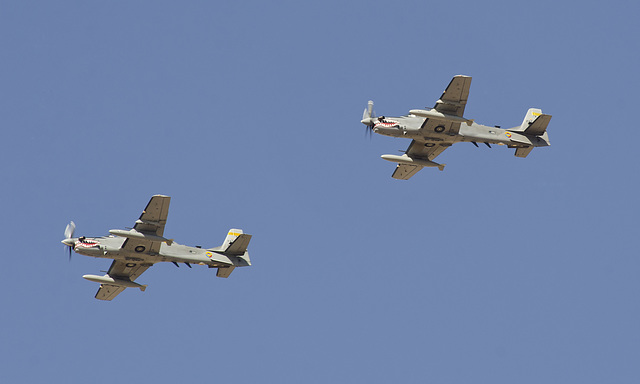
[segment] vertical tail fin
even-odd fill
[[[520,132],[531,135],[540,136],[544,134],[551,119],[552,115],[543,114],[541,110],[542,109],[532,108],[527,111],[527,113],[520,127],[515,127],[509,130],[515,132]]]
[[[542,113],[541,109],[535,108],[530,108],[527,112],[523,121],[519,129],[519,131],[525,131],[539,116],[543,114]]]
[[[220,247],[222,251],[226,251],[229,247],[239,236],[243,234],[243,230],[241,229],[230,229],[221,247]]]
[[[230,229],[222,245],[211,250],[218,252],[221,252],[228,255],[237,256],[242,256],[244,255],[248,262],[247,248],[252,236],[248,234],[244,234],[242,229]]]

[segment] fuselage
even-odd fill
[[[153,263],[163,262],[184,263],[206,265],[210,267],[239,266],[246,266],[250,265],[248,254],[240,256],[234,256],[226,255],[209,249],[205,249],[183,245],[174,242],[170,245],[163,243],[160,246],[159,252],[155,254],[144,251],[140,252],[124,250],[122,247],[126,239],[121,237],[111,236],[106,236],[102,237],[69,239],[73,245],[73,249],[76,253],[93,257],[136,262]]]
[[[466,123],[455,124],[446,124],[436,125],[433,130],[420,129],[426,118],[413,115],[407,115],[398,117],[384,117],[375,122],[372,129],[375,133],[387,136],[408,138],[420,140],[428,144],[452,144],[458,142],[476,142],[512,146],[530,145],[535,146],[544,146],[548,145],[547,133],[540,137],[526,135],[497,127],[493,127],[477,124],[473,121],[470,126]]]

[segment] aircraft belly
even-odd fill
[[[208,252],[211,254],[210,259],[209,257],[210,261],[217,264],[234,265],[234,262],[228,257],[224,255],[214,252]]]
[[[203,252],[202,254],[196,253],[192,253],[184,252],[186,253],[181,253],[161,254],[160,257],[165,261],[187,262],[192,263],[207,263],[209,260]]]
[[[423,133],[419,130],[407,130],[405,135],[402,137],[421,140],[423,137]]]
[[[383,135],[395,137],[402,137],[403,135],[403,131],[398,128],[375,128],[373,132]]]
[[[481,142],[510,144],[512,140],[506,130],[477,125],[469,127],[462,124],[460,130],[459,134],[463,137],[462,141],[466,141]]]
[[[97,257],[104,257],[104,251],[98,247],[90,248],[84,248],[76,247],[75,252],[82,255],[86,256]]]
[[[458,141],[459,141],[459,137],[455,136],[454,137],[450,136],[430,136],[416,135],[415,139],[422,142],[437,144],[446,145],[450,145]]]
[[[233,263],[227,256],[204,249],[191,247],[177,244],[161,247],[161,252],[159,256],[163,261],[176,262],[184,262],[196,264],[203,264],[212,265],[216,264],[233,265]]]
[[[184,262],[192,263],[197,264],[201,263],[208,264],[210,260],[204,255],[174,255],[172,256],[168,256],[166,257],[167,261]]]

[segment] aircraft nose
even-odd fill
[[[373,124],[372,118],[365,118],[361,120],[361,123],[368,126],[372,126]]]
[[[61,243],[70,247],[73,247],[75,244],[75,240],[69,238],[61,241]]]

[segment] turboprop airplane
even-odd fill
[[[408,115],[397,117],[375,117],[373,110],[373,101],[369,101],[368,106],[364,111],[361,122],[366,125],[368,130],[386,136],[411,138],[412,142],[402,156],[386,154],[380,157],[398,164],[392,176],[396,179],[408,180],[424,167],[436,167],[442,171],[446,165],[432,161],[446,149],[457,142],[471,142],[477,147],[479,141],[491,148],[490,144],[506,145],[510,148],[515,148],[515,156],[524,158],[536,147],[549,146],[550,144],[546,128],[552,116],[545,114],[538,108],[529,109],[521,126],[502,130],[499,126],[492,127],[481,125],[463,116],[469,93],[471,77],[460,75],[454,77],[440,98],[432,109],[411,109]]]
[[[164,228],[166,223],[170,201],[170,196],[154,195],[131,230],[112,229],[109,236],[97,237],[84,237],[74,238],[75,225],[73,221],[65,228],[63,244],[69,246],[69,258],[72,250],[79,254],[99,258],[114,259],[106,275],[84,275],[83,278],[101,284],[95,299],[110,301],[127,288],[138,288],[144,292],[147,286],[134,282],[140,275],[155,263],[162,262],[171,262],[178,267],[180,262],[191,268],[191,264],[205,265],[211,268],[217,268],[217,276],[227,278],[236,267],[251,266],[247,247],[252,236],[244,233],[241,229],[230,229],[222,245],[214,248],[207,249],[182,245],[164,237]]]

